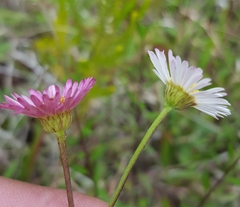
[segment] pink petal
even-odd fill
[[[50,99],[53,98],[55,98],[56,92],[56,86],[54,85],[52,85],[48,87],[47,94]]]
[[[96,80],[93,78],[86,78],[88,79],[83,79],[80,83],[78,87],[77,93],[75,95],[73,100],[72,101],[72,102],[69,107],[72,109],[73,108],[82,100],[93,86],[95,84]]]
[[[32,89],[29,90],[30,95],[32,95],[36,97],[42,102],[42,93],[40,91],[36,91]]]
[[[17,108],[24,108],[23,105],[16,100],[13,99],[5,95],[4,94],[5,99],[9,105],[10,105]]]
[[[68,79],[63,89],[62,94],[64,97],[66,96],[69,90],[72,86],[72,80],[70,79]]]
[[[49,98],[47,94],[45,94],[43,95],[43,99],[44,105],[41,107],[43,108],[47,111],[45,112],[50,115],[55,113],[55,107],[56,109],[55,100],[54,98]]]
[[[77,83],[79,82],[74,82],[73,87],[72,85],[72,90],[71,97],[74,96],[77,90],[79,84]]]
[[[62,95],[59,88],[59,86],[51,85],[41,93],[40,91],[35,90],[31,89],[29,90],[30,98],[23,95],[21,96],[15,93],[12,94],[13,99],[5,95],[6,102],[0,104],[0,109],[9,109],[14,111],[14,114],[24,114],[28,116],[39,118],[44,117],[63,112],[67,110],[71,110],[75,106],[76,106],[87,93],[91,89],[95,82],[95,78],[88,78],[82,80],[79,84],[75,81],[73,85],[71,79],[68,79],[65,85],[62,90]]]
[[[40,107],[42,107],[40,106],[44,103],[40,100],[39,99],[37,96],[33,95],[31,95],[30,98],[34,104],[35,106]]]

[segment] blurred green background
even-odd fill
[[[224,87],[229,95],[225,98],[231,103],[232,116],[217,121],[193,108],[180,112],[172,111],[156,131],[134,167],[116,206],[121,207],[192,207],[197,205],[210,188],[224,173],[238,154],[240,131],[240,16],[240,2],[236,0],[211,0],[207,1],[193,0],[127,0],[70,0],[0,0],[0,102],[4,101],[4,94],[16,93],[27,94],[29,88],[41,90],[52,84],[62,85],[69,78],[78,81],[89,76],[95,76],[97,83],[84,100],[73,112],[73,122],[68,131],[67,142],[73,189],[109,201],[127,163],[147,129],[162,109],[164,102],[164,85],[152,71],[153,67],[146,51],[156,48],[166,51],[171,48],[174,54],[203,69],[205,77],[211,77],[214,86]],[[57,143],[54,136],[44,132],[38,120],[20,115],[12,115],[8,110],[0,110],[0,174],[6,177],[46,186],[64,188],[64,181]],[[240,205],[240,166],[238,162],[202,206],[207,207],[235,207]]]

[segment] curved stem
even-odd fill
[[[60,154],[62,162],[64,175],[66,188],[68,201],[68,206],[70,207],[74,207],[74,203],[72,190],[71,183],[70,173],[68,164],[68,160],[66,150],[66,135],[64,131],[60,131],[60,132],[55,133],[57,137],[59,149],[60,150]]]
[[[113,207],[117,200],[121,192],[132,168],[139,156],[145,147],[148,141],[152,135],[155,131],[158,126],[164,118],[172,109],[170,106],[165,106],[161,113],[158,116],[154,121],[147,131],[145,135],[134,153],[127,166],[122,176],[109,204],[108,207]]]
[[[210,188],[200,201],[197,205],[196,207],[202,207],[205,203],[212,193],[224,180],[228,174],[237,164],[240,158],[240,155],[237,156],[237,157],[232,163],[226,170],[220,179],[216,181],[214,185]]]

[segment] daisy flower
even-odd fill
[[[55,85],[51,85],[41,93],[41,92],[36,90],[30,89],[29,92],[30,96],[28,97],[24,95],[19,95],[15,93],[11,94],[12,98],[5,95],[6,102],[0,104],[0,109],[9,109],[15,112],[13,114],[22,114],[39,119],[45,131],[49,132],[53,132],[64,131],[70,126],[72,119],[71,111],[85,96],[93,86],[95,83],[95,79],[91,77],[84,79],[79,83],[77,82],[72,83],[72,79],[68,79],[61,92],[59,87]]]
[[[186,60],[182,61],[179,56],[174,57],[171,50],[169,50],[168,55],[168,64],[167,62],[165,54],[157,49],[155,49],[155,53],[151,51],[148,51],[151,60],[155,68],[153,71],[161,80],[166,86],[165,95],[165,103],[169,106],[175,109],[181,110],[193,107],[215,118],[227,116],[231,114],[230,110],[226,107],[230,105],[230,103],[222,97],[228,95],[224,92],[224,88],[218,87],[213,88],[203,91],[198,90],[210,85],[211,85],[211,79],[207,78],[203,78],[203,71],[201,68],[197,68],[193,66],[189,66],[189,64]]]

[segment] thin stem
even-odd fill
[[[68,160],[66,150],[66,135],[64,131],[63,131],[56,133],[56,134],[58,142],[59,150],[60,150],[60,154],[62,162],[64,175],[66,188],[68,201],[68,206],[70,207],[74,207],[74,203],[72,190],[71,183],[70,173],[68,164]]]
[[[138,158],[145,147],[148,141],[152,135],[155,131],[158,126],[164,118],[172,109],[170,106],[165,106],[161,113],[158,116],[154,121],[147,131],[145,135],[134,153],[129,162],[122,176],[109,204],[108,207],[113,207],[115,204],[121,192],[132,168]]]
[[[220,179],[218,179],[215,183],[208,191],[203,197],[200,201],[196,207],[202,207],[210,196],[215,189],[220,185],[231,170],[235,167],[238,162],[239,158],[240,160],[240,155],[237,156],[237,157],[232,163],[226,170]]]

